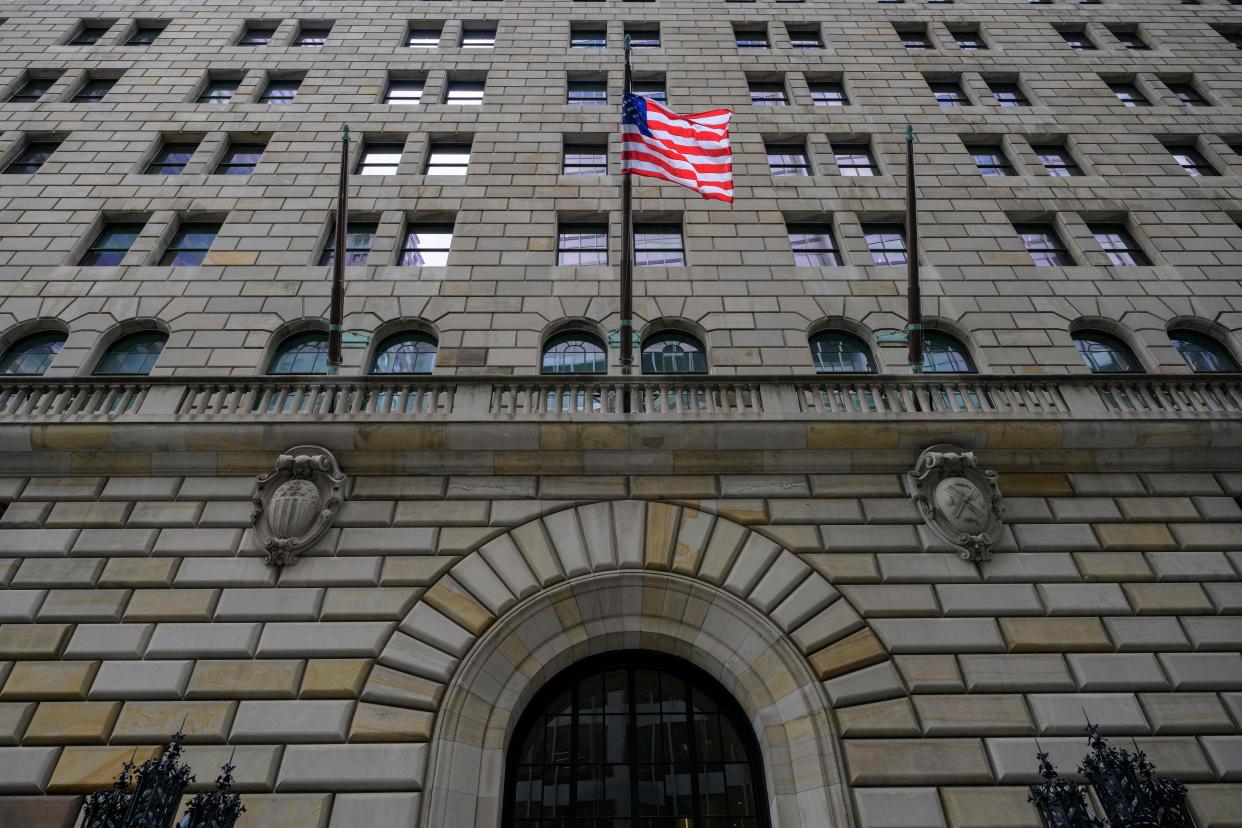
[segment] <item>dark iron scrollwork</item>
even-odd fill
[[[1044,779],[1043,783],[1031,786],[1028,801],[1033,802],[1046,828],[1104,828],[1104,824],[1096,817],[1089,804],[1084,786],[1060,778],[1047,753],[1039,750],[1038,755],[1040,774]]]
[[[168,828],[175,817],[185,788],[194,778],[189,766],[181,761],[183,734],[179,731],[172,738],[160,758],[147,759],[139,768],[134,790],[130,797],[130,807],[123,824],[124,828]]]
[[[83,806],[83,816],[81,828],[123,828],[125,818],[130,806],[130,787],[135,766],[131,760],[123,764],[121,773],[115,781],[111,789],[92,793],[87,797]]]
[[[1155,816],[1156,823],[1163,828],[1195,828],[1195,823],[1186,802],[1187,789],[1180,781],[1167,777],[1156,776],[1154,767],[1143,752],[1135,744],[1135,763],[1141,786],[1145,791],[1149,805]]]
[[[233,828],[240,816],[245,809],[240,800],[240,795],[231,791],[233,781],[232,772],[235,768],[230,758],[217,778],[215,790],[197,793],[188,805],[186,813],[176,828]]]

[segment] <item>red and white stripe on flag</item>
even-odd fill
[[[692,188],[705,198],[729,202],[733,201],[732,164],[728,128],[732,112],[728,110],[715,110],[687,115],[678,115],[647,98],[627,94],[623,106],[621,172],[666,180]]]

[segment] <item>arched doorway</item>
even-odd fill
[[[768,808],[758,744],[741,707],[715,680],[687,661],[649,651],[621,651],[585,658],[559,673],[536,694],[520,718],[507,753],[503,828],[769,828]]]

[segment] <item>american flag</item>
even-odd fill
[[[732,202],[733,196],[731,152],[728,135],[728,126],[732,111],[716,110],[688,115],[678,115],[647,98],[627,93],[624,97],[622,120],[622,172],[667,180],[694,189],[705,198]]]

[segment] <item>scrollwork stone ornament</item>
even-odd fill
[[[1000,540],[1003,528],[1003,504],[996,473],[980,469],[974,453],[949,444],[938,444],[925,449],[919,457],[913,471],[907,474],[909,488],[916,506],[928,527],[941,539],[958,551],[963,559],[974,561],[990,560],[992,547]]]
[[[280,455],[272,472],[258,476],[251,517],[252,525],[266,553],[266,564],[281,567],[295,563],[299,554],[320,540],[330,527],[343,501],[347,477],[340,469],[334,456],[323,447],[303,445],[295,447]]]

